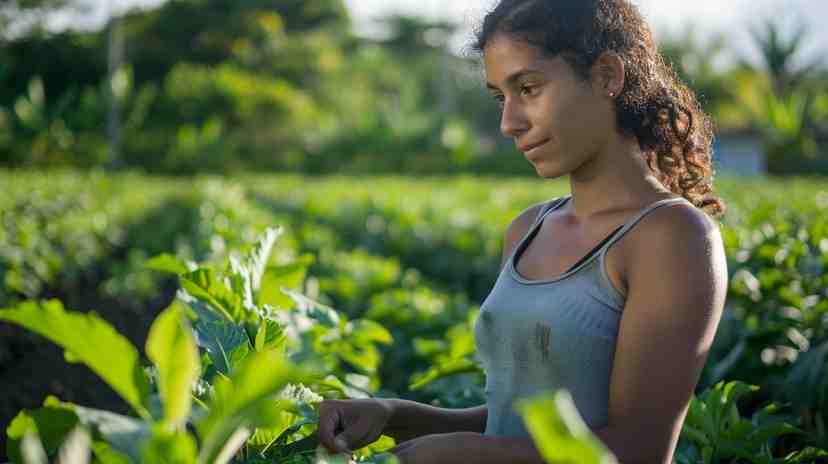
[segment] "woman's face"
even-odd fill
[[[484,49],[484,60],[488,87],[495,98],[500,101],[502,112],[500,129],[505,136],[514,138],[517,148],[522,151],[534,145],[543,144],[524,153],[542,178],[553,178],[568,174],[602,153],[614,128],[614,115],[608,92],[600,89],[596,79],[581,81],[562,57],[548,58],[543,56],[537,47],[499,33],[491,39]]]

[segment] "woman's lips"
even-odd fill
[[[531,154],[539,148],[546,144],[549,140],[548,139],[544,141],[537,144],[531,145],[530,145],[528,149],[525,148],[520,150],[522,151],[527,155]]]

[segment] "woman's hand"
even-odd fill
[[[454,463],[460,460],[468,462],[476,462],[474,455],[467,454],[477,448],[472,444],[480,442],[482,435],[474,432],[453,432],[455,433],[435,434],[426,435],[404,442],[385,452],[395,455],[399,459],[401,464],[431,464]]]
[[[323,400],[319,407],[319,439],[322,445],[333,453],[347,453],[375,442],[382,434],[393,413],[393,408],[390,402],[375,398],[369,399]]]

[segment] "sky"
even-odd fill
[[[743,58],[756,63],[758,57],[749,33],[749,26],[758,24],[761,19],[770,16],[781,19],[789,32],[802,21],[812,34],[803,46],[802,61],[807,62],[818,59],[828,64],[828,30],[821,19],[828,17],[828,1],[824,0],[632,0],[640,9],[653,28],[657,39],[664,34],[679,33],[691,24],[695,27],[702,42],[719,33],[724,34],[731,49],[722,59]],[[473,27],[493,4],[495,0],[344,0],[354,20],[357,32],[368,36],[382,34],[372,19],[391,13],[409,13],[436,19],[447,19],[459,23],[460,29],[449,44],[456,53],[460,53],[469,40]],[[104,22],[108,10],[121,11],[132,8],[149,7],[160,4],[165,0],[87,0],[92,9],[80,15],[58,17],[52,23],[58,28],[81,23],[93,26]]]
[[[828,17],[828,1],[821,0],[632,0],[652,26],[657,39],[667,34],[682,33],[689,25],[697,29],[700,41],[705,42],[716,34],[723,34],[727,39],[732,51],[725,55],[726,59],[744,58],[755,63],[759,56],[753,46],[749,30],[751,25],[759,24],[759,20],[771,16],[781,20],[789,33],[801,20],[809,29],[812,35],[803,46],[802,59],[807,62],[817,58],[828,63],[828,29],[824,25],[824,18]],[[452,41],[453,50],[458,53],[468,41],[473,28],[496,1],[488,0],[345,0],[358,28],[370,34],[378,33],[371,23],[373,18],[389,13],[400,12],[417,14],[431,18],[453,20],[462,25],[461,30]]]

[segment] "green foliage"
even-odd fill
[[[698,398],[692,398],[682,431],[681,439],[686,441],[680,445],[677,460],[681,463],[692,463],[701,460],[705,463],[730,462],[734,459],[741,458],[753,463],[768,463],[779,462],[770,454],[775,442],[783,435],[803,432],[785,421],[788,416],[777,416],[773,414],[780,409],[779,404],[773,403],[763,407],[749,419],[742,418],[737,405],[738,399],[748,393],[757,391],[759,387],[736,381],[726,383],[721,382]]]
[[[108,324],[94,314],[83,315],[64,311],[62,304],[55,299],[41,304],[31,301],[22,303],[15,307],[0,310],[0,319],[18,324],[47,338],[63,347],[66,359],[70,362],[82,362],[100,376],[132,406],[135,411],[144,418],[148,417],[148,399],[150,391],[149,383],[141,367],[138,353],[131,343],[120,335]],[[108,347],[104,351],[99,347]]]
[[[566,389],[552,392],[546,392],[518,401],[515,407],[523,418],[532,437],[543,458],[549,463],[575,460],[580,463],[613,463],[618,462],[614,456],[597,437],[592,434],[578,412],[571,395]]]
[[[218,279],[208,268],[198,266],[192,271],[169,255],[163,255],[148,262],[154,269],[181,271],[180,302],[174,302],[153,322],[145,350],[153,364],[151,372],[163,413],[150,415],[150,384],[139,366],[137,350],[97,316],[66,313],[57,300],[40,305],[28,301],[0,312],[0,317],[47,336],[66,349],[67,357],[85,363],[129,402],[140,419],[48,399],[42,408],[32,413],[22,411],[9,428],[9,454],[14,457],[43,454],[30,433],[44,433],[48,450],[54,452],[56,445],[77,422],[93,431],[108,446],[95,449],[99,459],[128,457],[132,462],[216,463],[231,462],[234,458],[281,456],[287,435],[299,433],[304,425],[319,421],[313,405],[323,398],[301,385],[324,381],[330,384],[329,369],[314,360],[318,344],[287,351],[282,334],[288,328],[309,335],[315,327],[281,324],[276,314],[291,308],[276,308],[260,301],[259,292],[268,272],[268,263],[280,229],[266,229],[243,259],[232,255]],[[333,310],[281,286],[298,305],[297,311],[335,331],[343,339],[332,347],[348,360],[348,349],[367,353],[375,343],[391,343],[391,337],[382,326],[367,320],[347,322]],[[215,371],[203,372],[196,342],[207,351]],[[377,361],[358,359],[355,351],[351,360],[356,366],[372,368]],[[187,321],[182,303],[190,305],[193,330]],[[194,423],[198,441],[184,425]],[[278,286],[277,273],[271,273],[269,282]],[[255,346],[247,331],[255,333]],[[291,360],[302,360],[301,368]],[[193,400],[200,406],[192,411]]]
[[[27,269],[49,250],[58,268],[83,267],[74,256],[83,248],[93,263],[119,263],[119,281],[133,281],[144,275],[176,279],[179,298],[156,319],[146,343],[150,389],[143,418],[49,400],[39,409],[23,412],[9,430],[9,447],[19,456],[25,432],[36,425],[46,454],[53,458],[65,436],[78,424],[89,431],[93,457],[104,462],[154,460],[163,454],[183,462],[235,452],[234,462],[308,462],[317,451],[315,404],[321,399],[399,396],[445,407],[468,407],[483,403],[483,375],[474,357],[473,322],[479,309],[469,301],[482,301],[498,273],[503,229],[526,206],[565,193],[565,185],[556,182],[540,190],[534,182],[498,179],[498,183],[465,177],[413,181],[399,178],[321,179],[249,175],[234,179],[204,178],[183,181],[130,175],[106,177],[68,173],[22,173],[0,175],[10,190],[4,200],[1,256],[22,260],[0,268],[7,275]],[[688,414],[676,456],[687,462],[730,462],[749,451],[755,462],[813,462],[825,454],[828,373],[825,288],[828,193],[820,182],[804,180],[739,180],[720,178],[716,187],[730,207],[721,224],[730,274],[728,304]],[[281,382],[278,371],[252,382],[256,369],[246,367],[261,353],[275,353],[297,366],[320,368],[312,380]],[[42,282],[95,287],[114,278],[103,274],[74,284],[60,272]],[[34,299],[50,294],[31,283],[39,276],[33,272],[23,277]],[[22,308],[36,303],[9,299],[5,306]],[[212,437],[209,451],[203,449],[205,426]],[[734,379],[760,388],[727,387]],[[275,222],[286,223],[280,234],[266,228]],[[381,440],[364,458],[391,445]],[[471,205],[487,205],[486,214],[473,214]],[[230,390],[244,392],[244,400],[231,398]],[[263,417],[246,416],[251,404]],[[248,389],[247,382],[261,384],[264,390]],[[134,300],[124,286],[123,301]],[[204,426],[208,416],[220,424]],[[198,345],[197,362],[190,356]]]
[[[191,406],[190,388],[200,373],[200,363],[196,344],[191,332],[190,326],[183,318],[183,314],[177,305],[173,304],[156,319],[149,332],[146,351],[149,358],[157,368],[159,380],[158,389],[161,401],[164,406],[164,422],[168,429],[180,429],[189,414]]]

